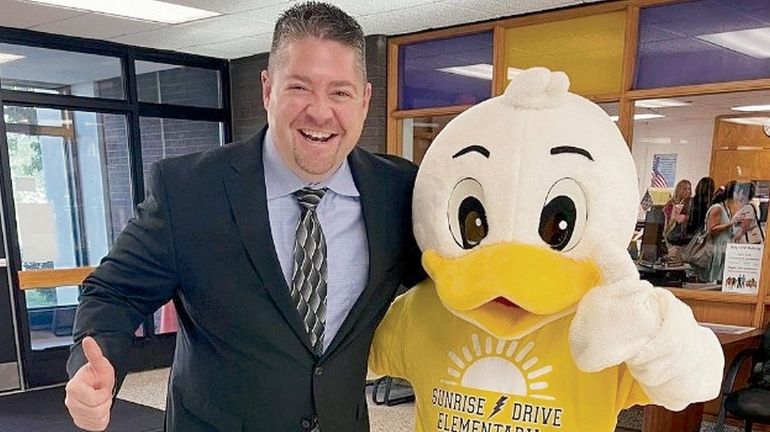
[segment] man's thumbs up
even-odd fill
[[[97,342],[91,337],[85,337],[82,341],[82,348],[88,362],[80,368],[67,384],[65,403],[75,424],[80,428],[90,431],[102,431],[106,429],[109,423],[113,394],[113,390],[115,386],[115,374],[113,366],[103,354]]]

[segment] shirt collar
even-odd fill
[[[268,200],[290,195],[304,187],[310,187],[315,189],[326,188],[338,194],[353,197],[361,196],[355,185],[349,164],[346,158],[334,174],[323,182],[311,183],[300,178],[287,167],[281,158],[275,146],[271,131],[268,127],[265,137],[263,155],[266,190],[266,195]]]

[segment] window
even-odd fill
[[[707,1],[687,2],[644,8],[640,12],[637,72],[635,79],[635,88],[641,89],[765,78],[770,78],[770,48],[766,42],[770,29],[770,2],[755,1],[711,0]]]
[[[222,108],[221,97],[222,88],[220,80],[219,71],[212,69],[208,69],[142,61],[136,61],[137,86],[139,101],[145,102],[192,106],[211,108]]]
[[[748,278],[738,284],[738,274],[731,274],[731,262],[727,255],[734,244],[763,244],[762,234],[766,234],[767,205],[770,198],[770,135],[764,131],[764,125],[770,125],[770,90],[635,101],[633,155],[639,177],[639,193],[643,198],[640,218],[648,235],[640,239],[639,252],[649,254],[641,257],[648,261],[680,263],[685,245],[668,235],[677,223],[687,223],[689,238],[705,226],[723,225],[718,231],[712,231],[712,237],[716,244],[716,256],[707,268],[694,269],[686,276],[685,285],[697,288],[756,294],[757,285]],[[704,188],[710,178],[716,188],[723,186],[734,192],[721,197],[713,190]],[[757,264],[762,260],[760,251]]]
[[[0,43],[0,81],[2,89],[75,96],[115,99],[123,99],[125,95],[120,58],[74,52]]]
[[[519,70],[537,66],[543,66],[555,71],[565,71],[571,79],[570,92],[586,96],[619,93],[621,88],[622,63],[625,35],[626,15],[625,11],[621,11],[527,26],[510,28],[505,30],[505,63],[509,74]]]
[[[23,270],[66,268],[97,265],[131,215],[130,206],[132,200],[130,186],[126,120],[124,116],[118,115],[33,107],[5,106],[4,111],[12,181]]]
[[[398,109],[402,110],[424,108],[475,104],[490,97],[492,93],[492,76],[493,36],[491,32],[476,34],[404,45],[399,48],[399,84]]]

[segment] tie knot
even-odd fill
[[[326,188],[318,189],[314,189],[306,187],[294,192],[295,197],[297,198],[298,202],[304,211],[311,210],[315,210],[317,206],[320,202],[327,190]]]

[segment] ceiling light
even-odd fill
[[[729,122],[739,124],[757,126],[762,126],[770,120],[770,118],[766,117],[739,117],[735,118],[725,118],[722,120]]]
[[[457,75],[488,80],[492,80],[493,70],[493,66],[490,64],[476,64],[472,65],[459,66],[436,69],[439,71]]]
[[[687,106],[691,105],[691,103],[669,98],[663,99],[652,99],[640,100],[635,103],[636,107],[647,108],[665,108]]]
[[[642,113],[644,114],[635,114],[634,116],[634,120],[636,121],[643,120],[647,120],[661,118],[665,118],[665,116],[660,114],[646,113]],[[612,121],[616,122],[619,120],[619,116],[611,116],[609,117],[613,120]]]
[[[770,104],[767,104],[763,105],[750,105],[731,107],[732,110],[746,112],[769,111],[770,111]]]
[[[205,10],[156,0],[109,1],[99,0],[27,0],[37,3],[106,14],[121,17],[171,24],[176,24],[222,15],[219,13]]]
[[[697,36],[697,38],[740,53],[759,59],[765,59],[770,58],[770,27],[764,27],[751,29],[719,33],[706,34]]]
[[[24,58],[26,57],[18,55],[12,54],[0,53],[0,64],[8,63],[19,60]]]
[[[453,74],[463,76],[488,80],[492,81],[493,73],[493,66],[490,64],[474,64],[472,65],[459,66],[436,69],[439,71]],[[507,70],[507,77],[509,80],[520,73],[522,69],[510,67]]]

